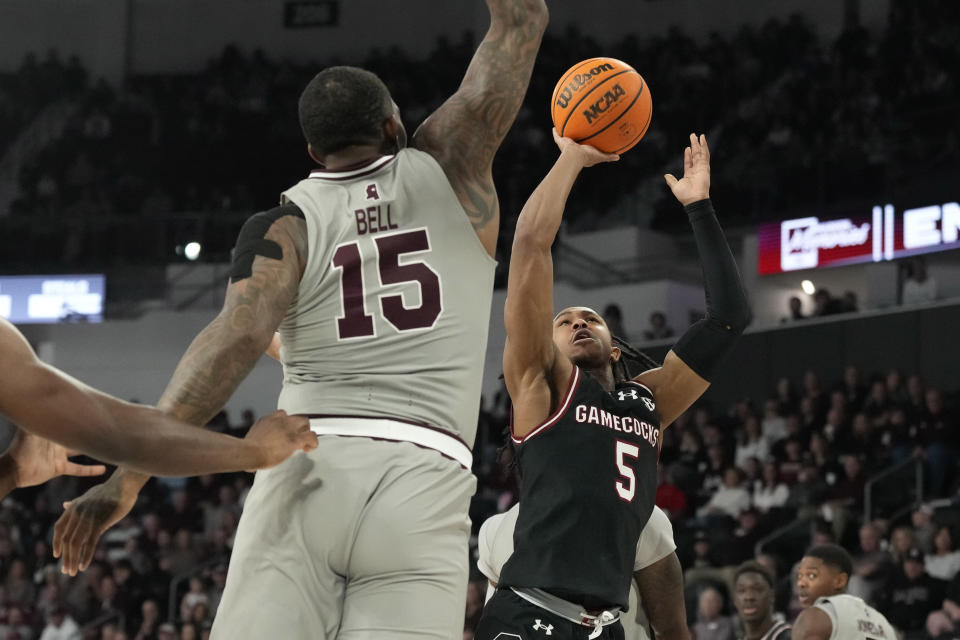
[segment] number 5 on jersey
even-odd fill
[[[636,491],[636,476],[633,468],[626,464],[626,458],[638,459],[640,451],[639,446],[618,440],[616,442],[616,462],[621,478],[615,482],[616,489],[618,494],[621,499],[627,502],[632,502]],[[624,478],[627,482],[626,486],[623,482]]]
[[[365,249],[375,256],[380,288],[412,282],[417,283],[420,294],[420,305],[412,308],[405,307],[402,294],[378,295],[381,316],[400,333],[432,327],[442,311],[440,275],[422,260],[401,261],[403,257],[431,251],[429,236],[425,228],[374,237],[373,248]],[[363,269],[364,257],[359,240],[338,245],[331,261],[332,267],[341,271],[342,315],[337,318],[339,340],[363,338],[376,336],[376,325],[373,317],[368,311],[368,293],[365,287]]]

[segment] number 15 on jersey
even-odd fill
[[[432,327],[442,312],[442,298],[439,274],[424,261],[410,258],[431,251],[429,235],[425,228],[372,237],[367,243],[355,240],[337,246],[331,262],[332,267],[340,271],[342,314],[336,319],[339,340],[362,339],[376,336],[376,325],[371,310],[376,311],[374,298],[379,304],[379,314],[398,332],[420,330]],[[406,307],[401,293],[387,294],[384,290],[391,286],[416,282],[420,293],[420,305],[415,307]],[[379,284],[371,287],[364,280],[363,266],[365,257],[376,261]]]

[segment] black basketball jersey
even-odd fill
[[[568,391],[556,412],[521,440],[514,438],[522,480],[519,515],[514,534],[514,552],[501,570],[500,586],[540,588],[575,603],[598,609],[616,606],[626,610],[639,536],[652,511],[655,501],[660,434],[660,423],[651,390],[636,382],[621,382],[609,393],[595,380],[575,367]]]

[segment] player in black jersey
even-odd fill
[[[775,620],[773,610],[775,594],[773,577],[767,569],[754,561],[748,561],[738,567],[734,576],[733,600],[742,628],[741,640],[790,640],[790,625],[782,620]]]
[[[503,373],[513,404],[511,429],[522,479],[519,515],[514,536],[514,552],[502,570],[497,591],[486,607],[475,637],[479,640],[550,637],[555,640],[622,636],[618,612],[625,610],[638,538],[653,508],[661,433],[706,390],[717,366],[749,322],[750,315],[739,274],[709,201],[709,151],[704,137],[692,135],[685,153],[683,179],[666,176],[667,183],[690,217],[703,265],[708,315],[686,331],[660,366],[630,379],[617,364],[622,355],[601,315],[586,307],[572,307],[553,315],[553,269],[551,251],[570,189],[582,168],[618,158],[554,135],[561,155],[523,208],[516,227],[505,309],[506,341]]]

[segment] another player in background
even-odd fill
[[[105,473],[103,465],[81,465],[69,461],[69,456],[82,453],[106,462],[121,464],[156,475],[185,476],[266,468],[278,464],[299,449],[308,450],[316,447],[317,437],[309,431],[307,419],[278,412],[258,422],[243,439],[197,429],[172,418],[153,408],[122,401],[89,387],[39,360],[22,334],[9,322],[0,317],[0,413],[19,427],[8,450],[0,459],[0,498],[16,488],[37,485],[59,475],[91,476]]]
[[[894,628],[883,615],[865,603],[862,599],[845,593],[849,579],[853,572],[853,562],[848,552],[838,545],[826,544],[809,549],[801,561],[797,571],[797,592],[800,603],[804,608],[793,623],[792,638],[796,640],[893,640],[898,637]]]
[[[740,565],[735,571],[733,585],[733,602],[736,609],[743,633],[742,640],[790,640],[790,625],[781,619],[777,620],[774,616],[774,608],[775,594],[773,577],[765,567],[754,561],[749,561]]]
[[[240,233],[223,311],[189,347],[161,400],[161,408],[198,425],[216,413],[280,330],[284,381],[278,405],[291,413],[308,415],[321,441],[317,451],[256,478],[239,525],[225,591],[211,635],[215,638],[450,638],[461,634],[468,569],[469,501],[475,489],[471,448],[477,425],[499,222],[499,207],[492,177],[493,157],[522,104],[548,15],[544,0],[487,0],[492,22],[457,91],[417,129],[408,150],[399,112],[383,82],[372,73],[352,67],[331,67],[318,74],[305,89],[299,103],[301,126],[318,169],[282,195],[281,206],[251,218]],[[82,518],[106,527],[124,515],[146,478],[123,471],[109,479],[109,497],[95,491],[74,502],[64,519]],[[89,563],[97,538],[73,541],[87,546],[79,564]]]
[[[625,640],[650,640],[649,628],[654,629],[656,640],[686,640],[690,637],[686,621],[686,612],[683,594],[683,576],[673,537],[673,529],[669,519],[659,507],[654,507],[649,520],[644,528],[637,545],[629,600],[631,615],[621,617]],[[478,568],[488,579],[487,600],[491,599],[499,580],[501,570],[513,551],[513,536],[519,511],[519,503],[507,511],[488,518],[481,527],[478,538]]]
[[[707,305],[707,317],[689,328],[659,366],[631,378],[621,356],[643,357],[623,343],[616,347],[604,320],[590,308],[575,307],[553,314],[553,267],[551,250],[571,187],[583,168],[618,158],[553,134],[561,155],[522,209],[515,233],[504,314],[507,336],[504,354],[504,378],[513,403],[511,427],[521,479],[519,512],[514,536],[515,550],[501,571],[498,589],[485,608],[475,636],[479,640],[492,640],[512,634],[524,638],[537,637],[546,624],[557,640],[617,636],[619,614],[626,608],[638,540],[654,506],[661,432],[704,393],[722,358],[729,352],[751,317],[737,268],[709,201],[710,171],[706,138],[693,135],[685,152],[683,179],[666,176],[667,183],[690,217],[703,266]]]

